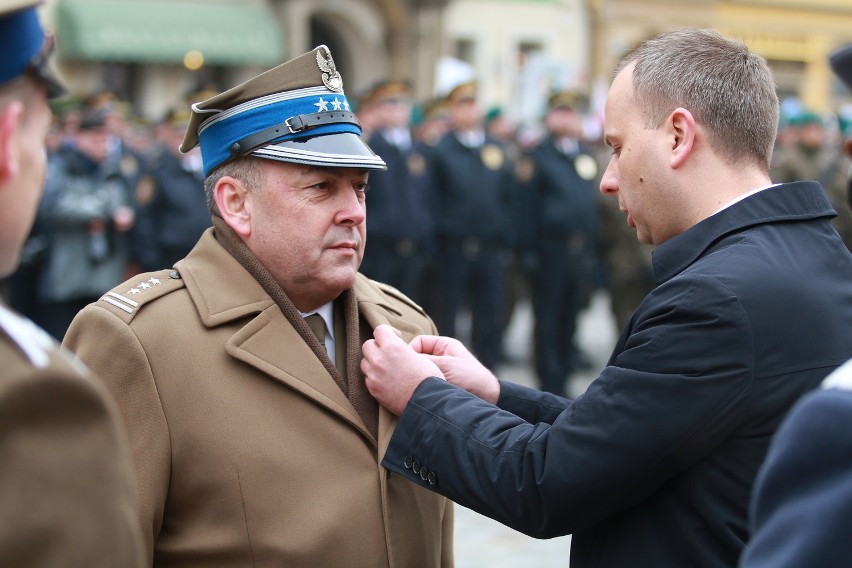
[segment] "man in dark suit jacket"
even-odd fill
[[[852,415],[852,359],[825,379],[821,388],[810,393],[801,399],[786,418],[774,438],[765,462],[757,477],[750,513],[752,537],[740,563],[741,568],[777,568],[807,566],[817,566],[821,568],[846,567],[852,565],[852,554],[848,541],[848,527],[852,517],[852,438],[849,426]],[[835,72],[852,90],[852,43],[833,52],[829,60]],[[852,144],[846,144],[847,151],[852,149]],[[845,336],[852,334],[847,327]]]
[[[136,503],[135,484],[126,437],[119,427],[116,407],[97,380],[58,349],[47,333],[0,303],[0,565],[12,567],[142,567],[142,540],[135,516]],[[44,141],[52,119],[47,99],[61,94],[62,89],[46,65],[53,40],[42,31],[34,1],[0,0],[0,131],[0,277],[8,276],[17,266],[41,196],[45,171]]]
[[[794,403],[852,355],[852,257],[829,222],[835,213],[818,183],[801,182],[772,186],[768,170],[777,125],[778,105],[772,74],[766,62],[739,43],[710,30],[680,30],[649,40],[620,64],[606,102],[605,141],[614,151],[601,183],[601,192],[615,197],[641,242],[656,245],[653,262],[657,286],[638,307],[618,341],[609,362],[584,395],[573,401],[498,380],[454,340],[421,336],[408,346],[383,325],[363,349],[368,388],[381,403],[402,416],[382,462],[387,468],[527,534],[543,538],[572,533],[571,567],[727,567],[735,565],[748,537],[747,511],[752,485],[777,426]]]

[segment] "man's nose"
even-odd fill
[[[613,195],[618,192],[618,188],[617,167],[614,162],[614,159],[611,159],[601,179],[599,189],[602,194],[609,195]]]

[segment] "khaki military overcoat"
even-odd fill
[[[47,334],[0,305],[0,566],[36,568],[44,567],[85,568],[142,567],[144,562],[142,538],[136,519],[136,487],[126,438],[120,426],[118,412],[105,389],[85,369],[72,367],[71,358],[63,355]]]
[[[393,416],[380,408],[378,440],[374,439],[323,364],[253,277],[221,246],[210,229],[175,270],[144,274],[118,287],[78,314],[64,341],[88,365],[103,377],[117,400],[129,433],[140,486],[140,519],[154,566],[195,567],[407,568],[452,566],[452,507],[449,501],[381,468],[380,463],[395,424]],[[401,331],[407,341],[417,334],[436,332],[433,322],[410,300],[359,275],[354,287],[360,315],[372,326],[387,322]]]

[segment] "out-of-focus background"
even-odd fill
[[[60,339],[78,310],[133,274],[168,267],[185,255],[211,220],[203,198],[200,155],[177,153],[188,118],[188,105],[231,87],[321,44],[328,46],[343,77],[346,94],[368,133],[389,128],[388,117],[375,116],[377,83],[402,80],[411,86],[410,136],[431,148],[450,127],[442,100],[455,85],[477,80],[476,100],[489,135],[499,140],[518,182],[529,181],[522,156],[547,137],[544,118],[552,93],[575,92],[584,103],[570,105],[583,122],[569,137],[583,146],[574,166],[584,181],[575,192],[594,194],[609,157],[601,142],[604,100],[614,66],[629,50],[659,33],[683,27],[711,28],[741,40],[768,60],[775,74],[782,109],[772,180],[819,179],[840,213],[836,225],[852,249],[852,217],[846,183],[849,161],[840,150],[842,139],[852,137],[852,97],[827,66],[827,54],[852,40],[852,0],[47,0],[41,9],[43,21],[57,34],[56,62],[71,94],[54,104],[55,124],[48,138],[48,168],[44,198],[18,272],[0,285],[3,300]],[[649,249],[638,243],[609,198],[594,223],[580,223],[589,267],[565,293],[576,294],[576,354],[561,376],[568,397],[579,396],[602,368],[624,322],[652,284]],[[531,269],[527,250],[505,250],[508,295],[504,305],[485,308],[501,312],[496,370],[502,378],[541,388],[535,332],[536,316],[547,315],[547,304],[533,310],[533,289],[554,280],[553,259],[543,258]],[[538,542],[460,507],[457,519],[457,567],[567,566],[571,537]],[[425,305],[434,318],[447,292],[436,285],[444,258],[419,258],[422,275],[402,291]],[[476,329],[468,304],[457,313],[457,336],[467,342]],[[438,236],[422,234],[421,248],[429,252]],[[381,227],[376,216],[368,221],[368,236]],[[520,226],[527,221],[516,211],[506,218]],[[406,167],[422,173],[427,163],[410,161]]]
[[[59,63],[74,93],[83,94],[102,89],[116,93],[146,119],[158,118],[188,93],[210,87],[224,89],[323,43],[330,47],[351,97],[383,78],[410,80],[418,100],[424,101],[441,94],[463,74],[481,81],[480,103],[502,107],[515,123],[535,123],[540,117],[547,94],[559,87],[593,93],[600,104],[614,64],[632,47],[659,33],[681,27],[707,27],[741,39],[769,60],[776,74],[781,98],[819,112],[836,112],[852,99],[826,66],[827,53],[852,39],[852,2],[845,0],[519,0],[48,0],[42,13],[59,38]]]

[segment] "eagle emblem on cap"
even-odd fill
[[[323,72],[322,76],[322,80],[325,86],[332,91],[337,92],[343,92],[343,84],[341,75],[337,70],[329,49],[323,45],[318,48],[316,56],[318,68]],[[322,51],[325,51],[327,57],[324,57]]]

